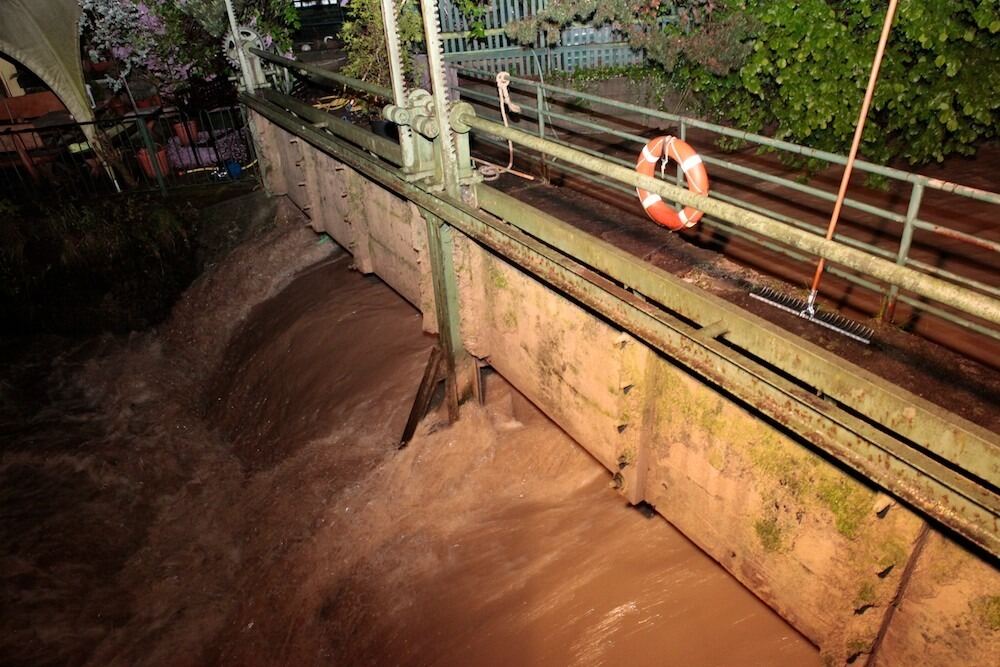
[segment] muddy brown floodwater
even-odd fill
[[[381,282],[351,271],[350,260],[297,225],[285,225],[237,249],[189,290],[164,329],[123,339],[104,338],[68,348],[59,340],[3,348],[0,472],[3,616],[0,625],[0,663],[12,665],[801,665],[820,664],[817,650],[658,516],[630,508],[611,490],[605,470],[497,375],[488,377],[486,406],[467,405],[459,424],[448,428],[434,412],[423,422],[407,450],[394,450],[433,339],[421,333],[420,315]]]

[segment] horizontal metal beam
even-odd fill
[[[727,345],[700,335],[698,330],[587,267],[588,258],[571,259],[512,225],[404,180],[400,172],[270,104],[259,100],[255,109],[281,127],[301,137],[370,178],[455,226],[458,230],[625,329],[684,366],[709,383],[725,389],[750,408],[770,417],[930,516],[934,517],[993,553],[1000,556],[1000,500],[992,490],[942,464],[924,452],[870,424],[837,405],[821,399]],[[773,344],[803,343],[794,336],[777,330]],[[961,420],[944,412],[927,414],[928,419]],[[894,388],[873,387],[873,391],[893,390],[901,399],[912,395]],[[884,428],[894,429],[899,422],[889,422]],[[737,307],[722,302],[726,311]],[[489,197],[488,187],[480,190]]]
[[[833,241],[794,228],[768,217],[718,200],[706,195],[695,194],[684,188],[587,154],[578,150],[510,128],[498,123],[477,117],[471,111],[461,115],[460,121],[470,127],[560,159],[619,181],[657,194],[667,201],[677,201],[737,226],[781,242],[810,254],[822,257],[884,282],[948,305],[995,324],[1000,324],[1000,301],[962,288]]]
[[[478,187],[477,196],[481,207],[545,243],[578,260],[690,320],[703,325],[723,320],[726,324],[726,340],[751,352],[757,357],[864,415],[874,422],[888,426],[907,439],[946,459],[957,461],[962,468],[994,485],[1000,485],[1000,447],[994,434],[912,394],[817,346],[790,335],[775,325],[711,294],[690,285],[673,275],[607,242],[583,233],[571,225],[493,188]]]
[[[287,58],[255,48],[249,48],[250,53],[263,59],[291,70],[306,74],[323,82],[342,85],[360,92],[364,92],[388,100],[392,100],[392,91],[388,88],[343,75],[312,64],[298,61]]]
[[[374,153],[398,166],[403,165],[402,150],[400,145],[383,136],[377,135],[330,113],[320,110],[289,96],[270,90],[262,89],[256,93],[267,101],[292,112],[296,115],[307,120],[316,128],[327,130]],[[252,105],[252,98],[246,98],[241,100]]]

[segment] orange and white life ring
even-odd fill
[[[656,163],[663,159],[665,165],[671,158],[677,162],[685,175],[688,188],[692,193],[707,194],[709,190],[709,183],[706,168],[700,156],[689,144],[673,136],[662,136],[650,140],[643,149],[638,159],[636,169],[638,173],[649,176],[654,176]],[[685,207],[679,211],[669,205],[657,194],[637,188],[637,195],[647,215],[657,223],[674,231],[694,226],[703,217],[703,212],[690,207]]]

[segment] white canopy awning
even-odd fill
[[[33,72],[51,88],[78,122],[93,120],[93,113],[88,101],[81,66],[78,26],[81,10],[77,0],[0,0],[0,52],[8,54]]]

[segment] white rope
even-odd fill
[[[484,180],[488,182],[497,180],[503,173],[509,173],[528,180],[534,180],[534,176],[513,169],[514,153],[512,141],[508,140],[508,163],[505,167],[479,158],[473,158],[474,161],[480,164],[479,171],[482,175]],[[509,89],[510,81],[510,74],[506,71],[500,71],[496,77],[500,110],[505,128],[510,126],[507,111],[508,107],[512,113],[521,113],[521,108],[511,100]]]

